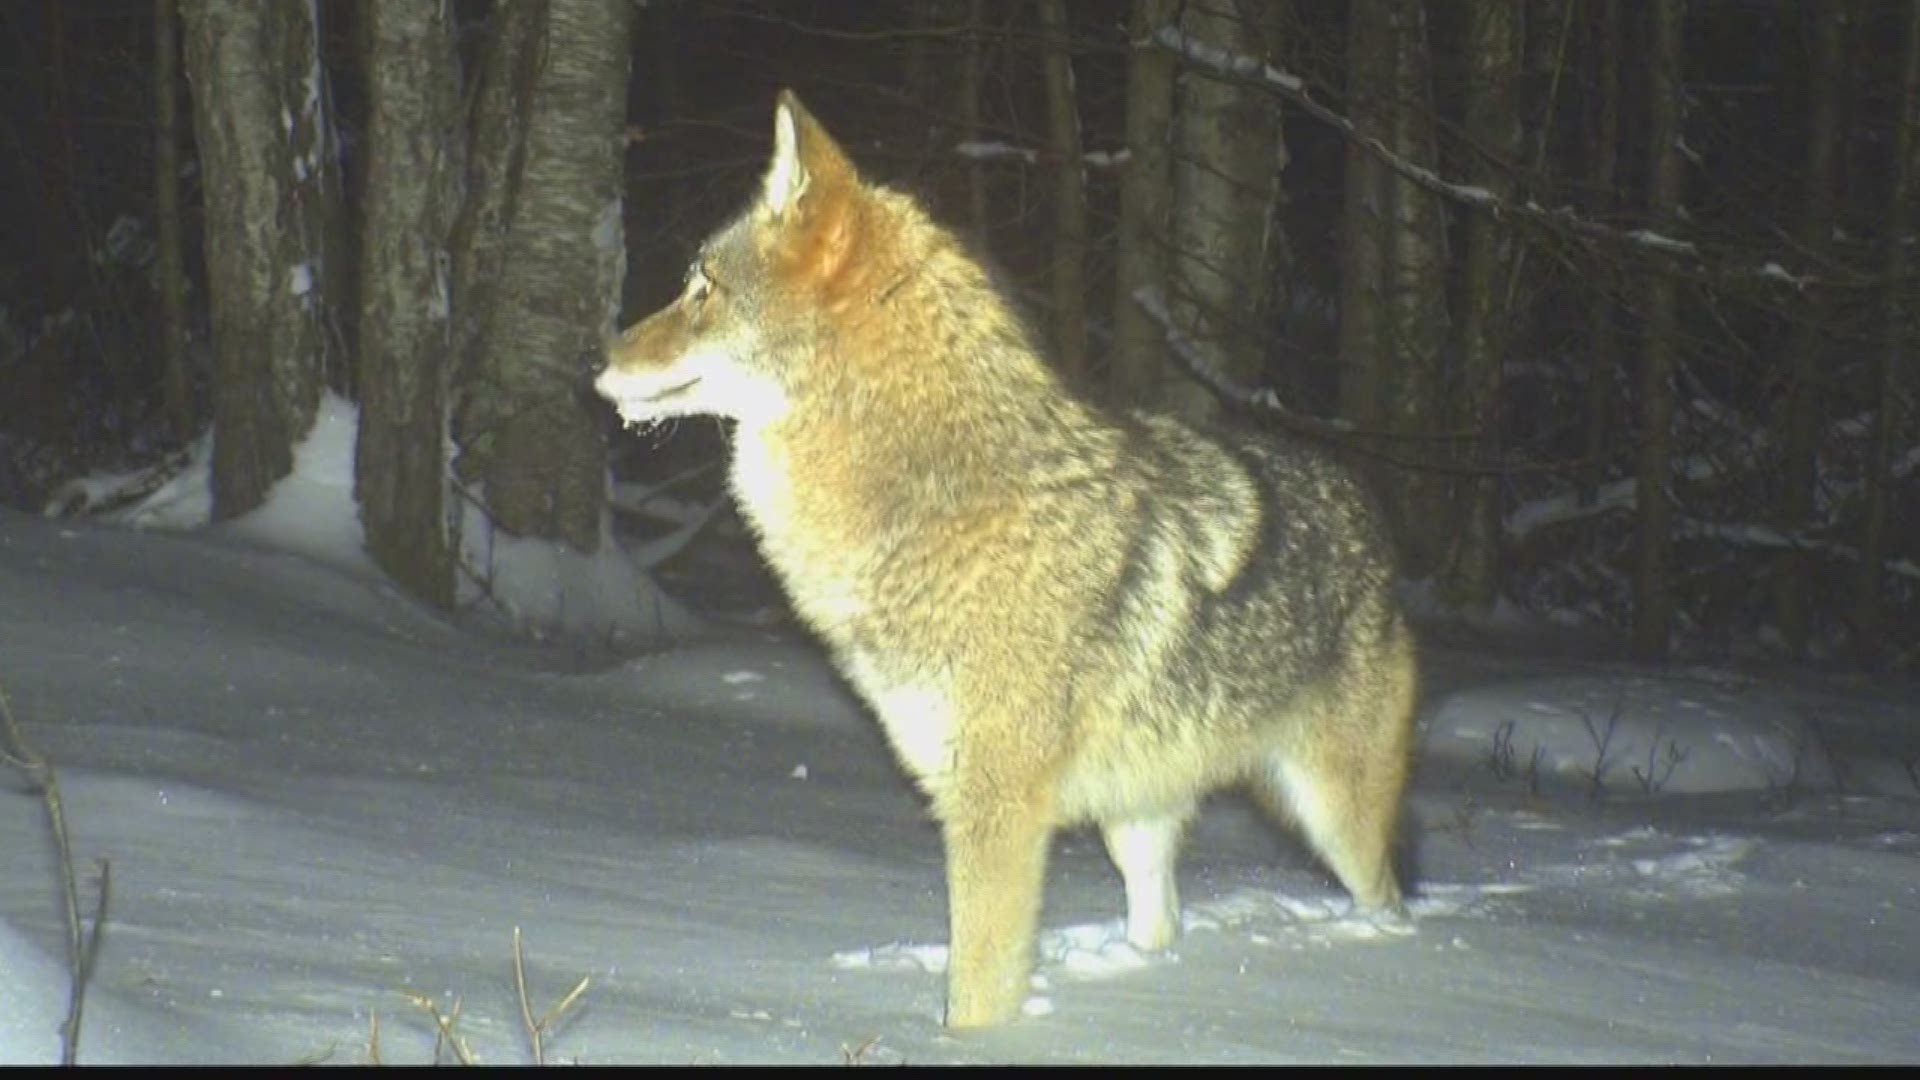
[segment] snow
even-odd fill
[[[434,1056],[434,1021],[408,994],[434,1002],[484,1063],[531,1061],[513,977],[512,931],[523,931],[528,995],[536,1017],[585,976],[588,989],[545,1037],[547,1061],[656,1063],[1903,1062],[1920,1053],[1920,709],[1911,683],[1852,681],[1779,667],[1640,666],[1485,632],[1471,646],[1430,640],[1419,764],[1408,800],[1410,922],[1359,916],[1327,875],[1238,795],[1215,797],[1192,829],[1180,863],[1184,934],[1168,955],[1142,954],[1124,943],[1120,886],[1093,834],[1061,836],[1050,869],[1034,993],[1018,1023],[958,1037],[939,1027],[946,931],[939,835],[868,718],[806,635],[708,622],[705,637],[646,650],[512,636],[471,611],[452,619],[412,604],[365,565],[339,485],[339,405],[330,403],[296,473],[255,517],[193,528],[194,469],[115,522],[0,514],[0,681],[31,744],[57,767],[87,911],[105,859],[113,882],[79,1050],[86,1063],[366,1061],[377,1016],[379,1061],[422,1064]],[[55,862],[39,797],[16,770],[0,769],[0,1063],[54,1062],[69,989]]]
[[[520,629],[618,641],[698,633],[700,621],[653,588],[640,565],[611,540],[611,522],[603,522],[603,541],[594,555],[584,555],[562,545],[512,537],[495,529],[482,508],[478,492],[459,492],[463,571],[459,583],[459,603],[464,607],[482,606]],[[217,528],[275,550],[293,552],[375,582],[382,576],[364,550],[353,486],[357,407],[330,391],[322,394],[310,434],[296,447],[293,471],[275,486],[261,507]],[[140,529],[193,530],[207,526],[213,502],[208,480],[213,438],[208,434],[191,447],[184,467],[143,499],[101,516]],[[140,473],[87,477],[65,484],[48,503],[51,509],[110,505],[145,479]]]

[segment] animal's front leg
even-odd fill
[[[953,1028],[984,1028],[1016,1017],[1028,991],[1052,825],[1050,794],[1035,776],[1011,791],[1001,783],[970,791],[967,777],[959,775],[943,818],[946,852],[950,918],[947,1025]]]

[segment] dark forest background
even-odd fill
[[[1518,608],[1553,621],[1609,628],[1644,654],[1746,651],[1910,668],[1920,656],[1920,438],[1911,345],[1920,293],[1910,262],[1920,91],[1920,3],[1912,0],[924,0],[889,4],[809,0],[420,0],[14,0],[0,5],[0,505],[83,514],[62,484],[93,470],[171,470],[211,430],[216,517],[245,513],[286,470],[325,390],[361,405],[357,489],[371,553],[399,582],[432,603],[449,603],[460,571],[456,502],[481,504],[494,528],[590,549],[605,535],[607,476],[664,477],[722,448],[707,426],[634,440],[578,388],[601,334],[671,298],[695,243],[745,201],[766,159],[773,92],[793,86],[872,177],[914,192],[997,263],[1070,377],[1107,402],[1249,418],[1342,446],[1386,497],[1407,571],[1434,613],[1471,620]]]

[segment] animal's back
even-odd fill
[[[1237,426],[1200,431],[1165,416],[1134,415],[1114,421],[1128,438],[1110,491],[1088,498],[1082,536],[1110,536],[1121,557],[1109,559],[1105,581],[1086,592],[1075,695],[1082,698],[1082,752],[1067,778],[1066,818],[1099,817],[1133,803],[1180,802],[1200,786],[1259,777],[1277,745],[1311,753],[1404,754],[1393,728],[1404,719],[1374,714],[1358,703],[1401,683],[1410,698],[1413,673],[1410,637],[1394,598],[1391,552],[1371,501],[1346,468],[1315,446]]]

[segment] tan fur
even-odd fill
[[[630,422],[707,412],[736,419],[732,490],[795,604],[874,712],[944,828],[951,922],[947,1023],[972,1028],[1015,1016],[1026,994],[1050,836],[1063,825],[1097,823],[1128,887],[1128,938],[1142,948],[1165,948],[1179,931],[1172,862],[1180,831],[1207,790],[1245,781],[1300,830],[1363,906],[1399,907],[1390,853],[1406,770],[1415,688],[1412,643],[1391,595],[1392,570],[1371,504],[1347,473],[1317,450],[1260,436],[1203,434],[1168,418],[1110,413],[1068,392],[1041,357],[1027,328],[962,246],[903,195],[864,183],[836,145],[789,93],[776,108],[776,154],[759,201],[705,244],[681,298],[612,341],[598,386]]]

